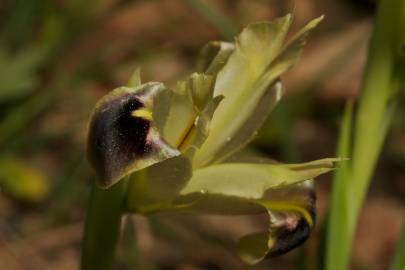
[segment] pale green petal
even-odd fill
[[[169,159],[132,174],[128,184],[127,207],[130,212],[149,213],[161,209],[171,205],[172,201],[178,196],[180,191],[192,175],[192,169],[190,160],[186,157],[181,155]]]
[[[280,100],[282,96],[284,91],[283,86],[280,82],[275,82],[271,87],[271,88],[264,92],[263,96],[258,100],[256,105],[251,113],[251,115],[249,118],[245,118],[245,122],[240,125],[239,129],[235,131],[233,135],[228,136],[225,143],[219,147],[215,154],[215,162],[220,162],[224,160],[243,149],[250,141],[256,135],[256,131],[261,127],[271,111],[273,110]],[[197,160],[195,165],[197,166],[198,162]]]
[[[279,53],[291,22],[291,14],[284,17],[276,19],[271,22],[255,23],[246,27],[236,39],[236,48],[223,68],[218,74],[217,83],[215,89],[215,94],[221,94],[227,97],[231,96],[229,103],[233,103],[242,94],[250,88],[261,75],[265,69]]]
[[[281,87],[270,87],[283,73],[297,62],[309,30],[314,28],[322,18],[315,19],[296,34],[282,50],[282,45],[292,18],[289,15],[269,23],[254,24],[247,27],[237,39],[236,49],[230,57],[227,63],[218,75],[214,94],[221,94],[225,95],[225,100],[218,108],[214,116],[211,127],[211,132],[205,143],[197,153],[193,163],[195,167],[201,167],[214,162],[219,162],[235,152],[241,149],[254,134],[281,96],[281,90],[275,91]],[[251,124],[249,129],[244,128],[247,124]],[[263,112],[267,115],[259,115]],[[266,101],[268,107],[266,111]],[[242,132],[242,136],[237,134]],[[230,146],[225,146],[229,142]]]
[[[306,42],[306,39],[311,30],[314,29],[323,18],[322,16],[311,21],[292,37],[290,41],[286,45],[276,58],[267,68],[265,72],[261,78],[257,82],[256,88],[266,87],[270,83],[271,83],[289,69],[295,65],[298,61],[302,52],[304,46]]]
[[[217,96],[209,102],[201,113],[197,118],[191,131],[185,142],[181,146],[180,144],[179,150],[183,151],[191,160],[194,155],[196,150],[201,147],[201,146],[205,141],[209,134],[210,128],[210,124],[214,113],[219,104],[223,100],[223,96]]]
[[[215,81],[215,76],[208,75],[201,73],[193,73],[187,81],[187,85],[186,87],[188,92],[188,96],[189,96],[196,112],[199,113],[203,110],[208,103],[213,97]]]
[[[213,41],[204,46],[201,51],[197,63],[197,69],[199,72],[203,72],[210,75],[216,75],[222,68],[228,60],[235,47],[233,43],[217,41]]]
[[[186,89],[186,82],[182,81],[183,82],[179,82],[174,92],[171,100],[170,109],[164,129],[163,135],[166,141],[172,146],[177,148],[178,146],[187,134],[187,131],[191,128],[194,123],[195,119],[197,115],[194,109],[194,107],[188,96]]]
[[[160,134],[164,134],[164,131],[167,124],[167,120],[169,115],[170,109],[172,102],[173,96],[173,92],[169,90],[165,91],[161,91],[156,94],[153,101],[152,115],[154,120],[154,124],[159,133]]]
[[[210,124],[212,116],[223,96],[213,97],[215,81],[215,76],[199,73],[194,73],[185,81],[179,83],[177,87],[170,103],[171,107],[168,116],[164,130],[164,137],[169,143],[183,152],[187,150],[191,146],[196,147],[200,147],[203,142],[208,135],[208,125]]]
[[[225,99],[218,108],[214,116],[211,126],[211,132],[206,142],[196,154],[194,165],[198,167],[208,164],[217,158],[216,153],[227,141],[229,137],[231,137],[247,122],[246,119],[250,118],[257,104],[262,97],[267,89],[260,89],[256,92],[253,88],[256,82],[262,75],[266,68],[277,55],[280,50],[291,21],[291,15],[286,16],[275,20],[269,23],[260,23],[252,24],[245,28],[236,40],[236,48],[225,65],[218,74],[214,95],[224,95]]]
[[[314,178],[321,174],[328,172],[334,169],[334,163],[340,159],[326,159],[328,160],[309,163],[314,164],[312,167],[308,163],[301,165],[258,164],[254,163],[227,163],[209,166],[199,169],[195,171],[192,178],[181,192],[181,194],[189,194],[195,192],[215,194],[220,194],[230,196],[240,197],[248,199],[260,199],[268,189],[280,188]]]

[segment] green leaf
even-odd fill
[[[168,91],[161,83],[152,83],[154,82],[141,85],[137,88],[122,87],[114,90],[101,99],[96,105],[90,119],[88,135],[88,156],[90,163],[97,173],[98,186],[105,188],[111,186],[125,176],[152,165],[170,158],[180,155],[180,152],[170,146],[162,139],[155,123],[162,123],[162,119],[157,119],[158,116],[163,117],[160,110],[154,115],[154,108],[161,105],[156,104],[156,98],[161,92]]]
[[[351,219],[353,216],[351,205],[352,205],[353,193],[348,177],[350,168],[349,166],[349,162],[342,162],[341,166],[335,172],[331,197],[330,212],[327,234],[327,240],[326,261],[328,269],[345,269],[346,265],[345,264],[346,260],[335,260],[332,258],[342,258],[350,256],[350,244],[347,242],[352,240],[352,234],[350,229],[353,223]],[[341,157],[347,157],[351,156],[351,144],[353,113],[353,103],[347,103],[341,126],[339,137],[337,155]]]
[[[346,196],[335,201],[347,200],[344,204],[332,206],[331,218],[335,218],[346,215],[342,226],[329,227],[334,235],[329,238],[327,257],[324,269],[331,270],[347,269],[350,264],[351,247],[358,217],[367,194],[368,187],[374,171],[387,134],[394,116],[396,95],[403,86],[403,73],[398,72],[405,67],[398,57],[398,42],[404,30],[402,22],[405,16],[404,1],[385,0],[379,2],[375,19],[373,33],[370,43],[367,64],[364,71],[361,93],[356,112],[353,129],[353,138],[350,142],[352,146],[350,168],[341,175],[337,175],[341,181],[347,185],[344,189],[333,192],[344,192]]]

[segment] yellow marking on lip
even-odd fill
[[[143,119],[151,121],[152,119],[152,111],[149,110],[145,108],[142,108],[135,110],[131,112],[131,116],[136,117],[143,118]]]

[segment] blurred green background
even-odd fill
[[[0,270],[33,269],[78,269],[82,229],[92,173],[85,158],[86,123],[90,112],[97,99],[109,91],[126,83],[132,72],[140,67],[143,81],[161,81],[170,86],[194,70],[194,60],[200,48],[208,41],[218,39],[228,40],[249,22],[271,19],[289,12],[294,12],[293,31],[314,17],[325,14],[326,18],[311,36],[300,63],[283,78],[288,94],[270,117],[250,148],[283,162],[306,161],[335,155],[337,136],[345,102],[358,96],[375,7],[372,0],[212,0],[208,1],[180,0],[1,0],[0,5]],[[196,216],[158,216],[150,218],[127,216],[117,258],[117,269],[177,269],[181,270],[212,269],[315,269],[318,258],[331,183],[331,175],[319,178],[317,187],[319,218],[316,230],[304,246],[284,256],[263,262],[253,267],[245,266],[237,256],[232,242],[237,236],[263,226],[263,219]],[[387,269],[405,217],[405,131],[404,107],[400,105],[383,151],[362,213],[354,242],[352,269]],[[399,105],[405,103],[401,95]]]

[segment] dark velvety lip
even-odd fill
[[[290,251],[303,243],[307,240],[309,236],[311,231],[311,227],[306,220],[301,216],[296,223],[294,227],[291,227],[286,224],[276,230],[275,235],[275,240],[274,244],[267,255],[267,257],[273,257],[278,256]]]
[[[96,170],[100,179],[110,179],[119,176],[126,167],[133,161],[142,157],[151,152],[151,146],[146,139],[151,127],[151,122],[143,118],[132,116],[131,112],[144,107],[143,103],[134,95],[128,94],[110,101],[100,106],[94,116],[90,124],[88,142],[90,156],[89,157],[91,164]]]

